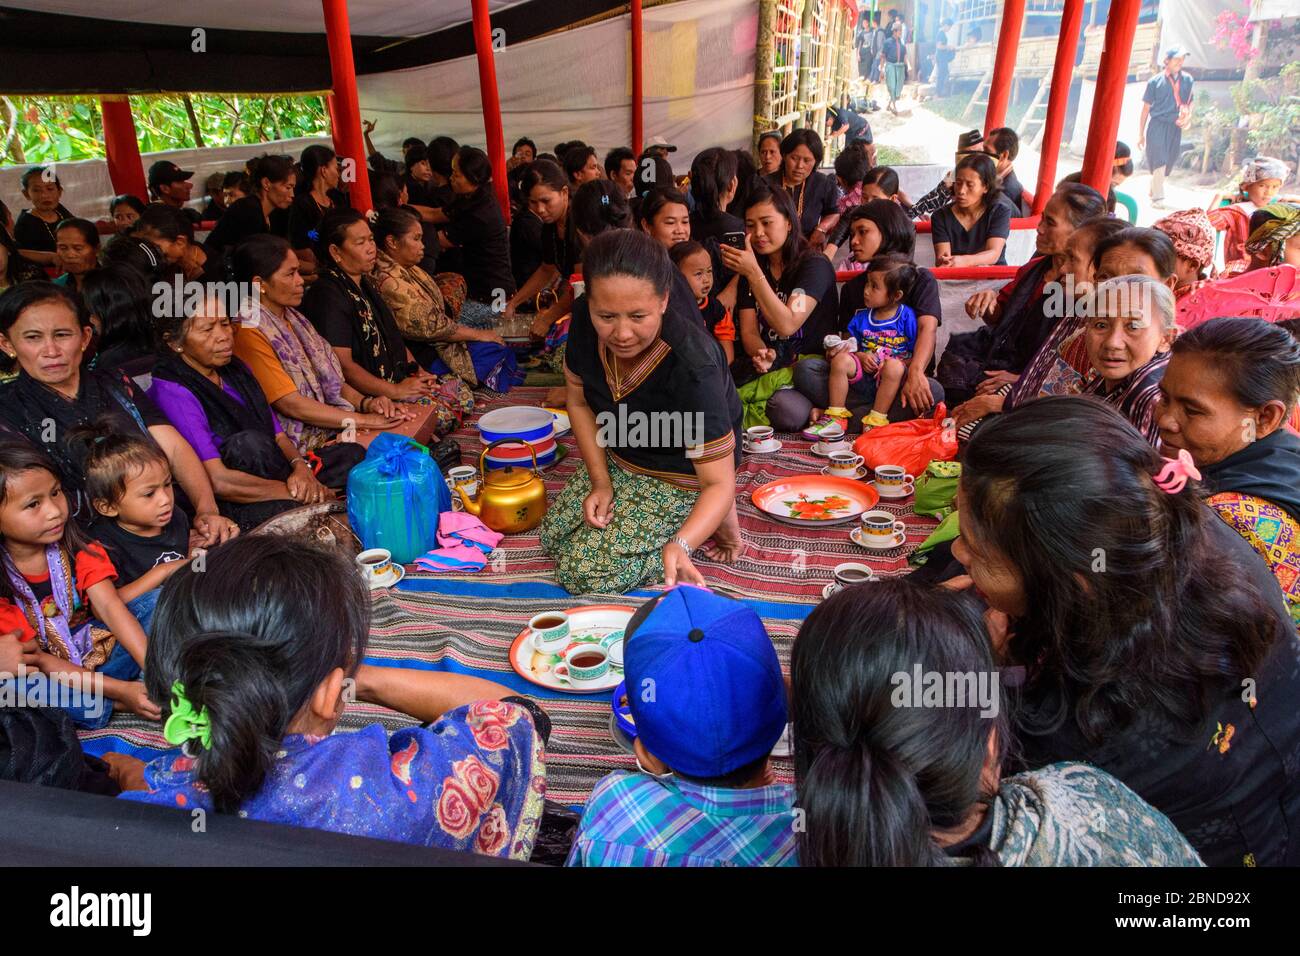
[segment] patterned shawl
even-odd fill
[[[344,381],[340,363],[329,344],[315,329],[302,313],[287,306],[282,316],[277,316],[260,304],[257,310],[243,313],[237,318],[241,327],[260,331],[270,343],[284,370],[294,382],[300,394],[324,404],[350,411],[354,408],[342,395]],[[312,451],[336,437],[335,430],[310,424],[281,414],[279,418],[283,430],[299,451]]]
[[[1250,233],[1245,246],[1246,251],[1253,255],[1266,253],[1269,257],[1267,264],[1274,265],[1282,262],[1286,240],[1300,233],[1300,205],[1284,202],[1275,202],[1261,210],[1271,217]]]
[[[450,313],[438,284],[419,266],[401,266],[384,252],[380,251],[372,278],[385,302],[391,310],[405,338],[432,343],[443,362],[460,378],[472,387],[479,385],[466,343],[449,341],[459,325]]]

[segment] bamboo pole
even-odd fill
[[[758,39],[756,48],[755,71],[754,110],[752,144],[752,151],[757,151],[759,135],[774,128],[773,87],[775,76],[773,72],[775,63],[774,36],[777,11],[777,0],[760,0],[759,9]]]
[[[816,66],[816,58],[812,51],[812,25],[815,5],[819,0],[807,0],[803,7],[800,24],[800,39],[798,61],[798,78],[796,98],[796,107],[800,113],[799,126],[806,126],[808,119],[807,107],[812,101],[813,70]]]

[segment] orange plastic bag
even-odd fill
[[[910,420],[876,427],[860,436],[853,445],[855,453],[862,455],[866,466],[873,469],[881,465],[900,465],[911,475],[920,476],[930,461],[936,460],[947,461],[955,458],[958,450],[957,433],[952,419],[947,417],[946,404],[940,403],[935,408],[932,418]]]

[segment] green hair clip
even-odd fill
[[[184,688],[181,682],[177,681],[171,686],[172,698],[171,714],[165,722],[163,730],[165,740],[174,745],[183,745],[192,740],[197,740],[205,750],[211,749],[212,730],[210,718],[206,707],[197,712],[185,696]]]

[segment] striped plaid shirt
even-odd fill
[[[567,865],[585,867],[618,866],[796,866],[794,789],[783,783],[752,789],[729,789],[701,786],[676,778],[661,780],[636,772],[615,772],[600,780],[587,803]]]
[[[912,204],[912,217],[918,219],[926,219],[932,217],[935,212],[951,203],[954,198],[951,189],[952,175],[951,171],[937,186],[924,196]]]

